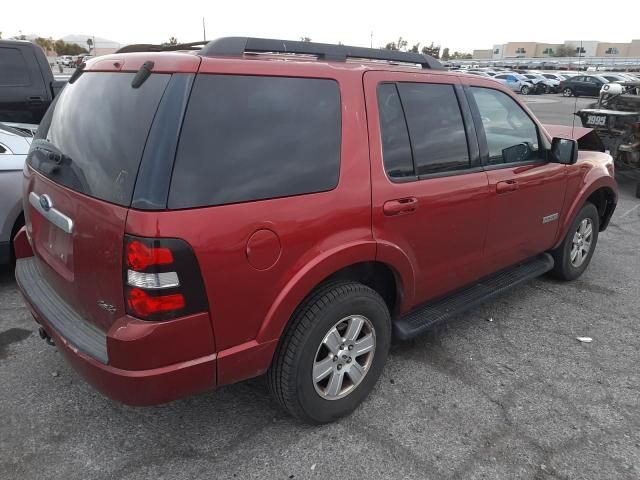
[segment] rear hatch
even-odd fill
[[[170,74],[153,74],[138,88],[131,87],[135,72],[89,72],[84,73],[72,84],[67,85],[48,111],[33,142],[27,161],[24,203],[27,228],[40,274],[68,305],[87,321],[106,332],[116,319],[124,314],[122,254],[125,224],[145,144],[159,104],[170,78]]]

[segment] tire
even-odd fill
[[[600,219],[597,209],[592,203],[587,202],[577,214],[570,227],[565,238],[558,248],[551,252],[554,259],[555,263],[552,273],[555,277],[566,281],[573,280],[581,276],[588,266],[595,250],[598,238]],[[584,247],[588,243],[588,248],[586,253]],[[587,234],[588,226],[590,226],[590,234]]]
[[[366,286],[355,282],[341,281],[327,284],[317,288],[297,309],[282,337],[267,375],[269,388],[276,401],[288,412],[304,422],[315,424],[327,423],[349,414],[367,397],[381,375],[388,353],[391,337],[391,320],[387,306],[378,293]],[[354,324],[353,332],[361,320],[360,338],[356,336],[355,343],[344,340]],[[356,357],[352,352],[358,349],[358,342],[364,350],[366,344],[372,349]],[[329,372],[318,382],[313,376],[314,371]],[[360,372],[361,376],[359,381],[352,380],[351,375]],[[336,385],[341,377],[340,389],[331,388],[332,382]],[[330,342],[335,345],[335,349],[329,349]],[[336,362],[337,354],[343,357]]]
[[[572,89],[567,87],[568,88],[564,88],[562,93],[564,97],[570,97],[574,94],[573,93]]]
[[[524,84],[521,88],[521,94],[526,95],[528,95],[530,93],[530,89],[529,86],[525,85]]]

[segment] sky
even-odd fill
[[[593,40],[613,42],[627,42],[640,37],[640,1],[634,0],[613,3],[619,6],[610,12],[602,6],[607,3],[600,0],[581,0],[564,9],[557,1],[521,2],[497,0],[459,1],[395,1],[326,0],[312,3],[301,0],[226,1],[204,0],[163,1],[129,0],[104,0],[97,2],[70,0],[51,1],[29,0],[27,10],[22,3],[5,0],[0,17],[0,30],[4,38],[22,33],[58,38],[71,34],[83,34],[106,38],[122,43],[162,43],[173,35],[181,42],[195,41],[203,39],[202,18],[205,17],[207,40],[223,36],[248,36],[291,39],[310,37],[313,41],[361,46],[369,46],[373,35],[373,47],[379,47],[401,36],[410,43],[434,44],[460,51],[470,51],[512,41],[528,41],[560,43],[566,40]]]

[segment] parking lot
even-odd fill
[[[595,255],[586,273],[574,283],[561,283],[544,276],[462,316],[457,321],[408,343],[394,343],[384,374],[372,394],[353,415],[334,424],[320,427],[303,426],[277,408],[260,378],[169,404],[145,408],[126,407],[106,399],[86,384],[66,363],[58,352],[40,339],[9,271],[0,270],[0,478],[13,479],[271,478],[282,479],[331,478],[483,478],[636,479],[640,477],[640,277],[640,201],[633,196],[634,183],[621,177],[619,203],[609,229],[600,236]],[[596,100],[545,95],[521,97],[543,122],[571,125],[574,106],[581,107]],[[593,343],[578,343],[578,336],[593,337]]]

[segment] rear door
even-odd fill
[[[26,172],[24,206],[28,232],[41,275],[69,306],[88,321],[106,331],[115,320],[124,313],[122,279],[122,248],[126,217],[146,140],[160,100],[171,76],[167,74],[152,74],[138,89],[130,86],[135,73],[99,72],[84,72],[76,82],[67,86],[47,113],[33,143],[27,162],[29,167]]]
[[[487,263],[495,271],[550,249],[556,237],[566,186],[567,166],[547,161],[546,140],[535,121],[528,114],[509,94],[493,88],[469,86],[466,91],[478,125],[481,154],[491,193],[489,204],[489,223],[485,251]]]
[[[482,275],[483,247],[487,227],[489,194],[487,177],[480,167],[476,137],[462,89],[455,76],[384,72],[367,72],[364,77],[370,140],[370,153],[372,173],[373,229],[376,240],[400,249],[409,259],[414,269],[416,302],[426,301],[469,283]]]

